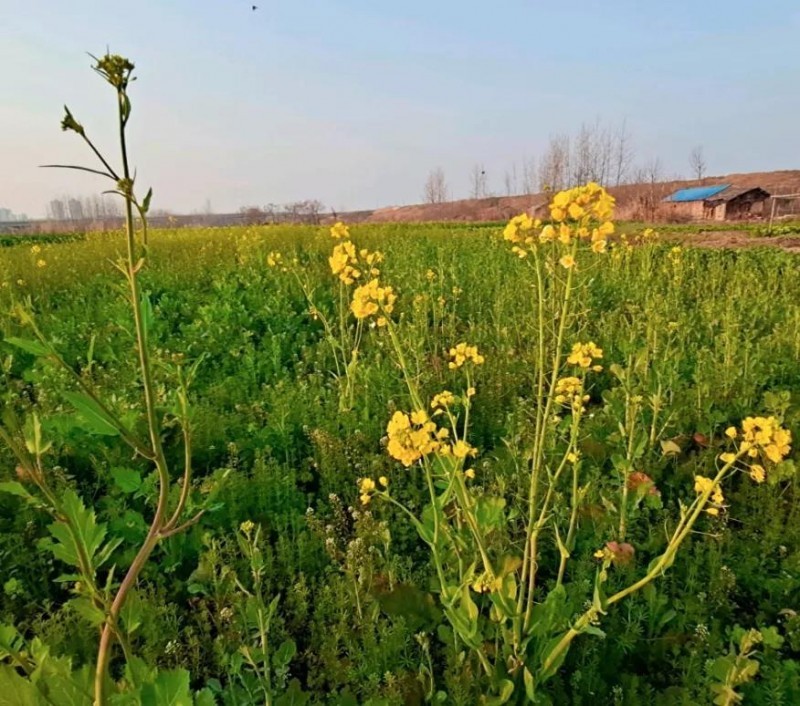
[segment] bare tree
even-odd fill
[[[516,162],[512,166],[511,170],[506,170],[504,177],[504,187],[506,196],[511,196],[517,194],[517,177]]]
[[[630,134],[627,129],[627,121],[623,120],[616,133],[614,139],[615,143],[613,153],[613,168],[615,185],[619,185],[625,182],[635,155]]]
[[[487,177],[485,167],[481,164],[475,164],[472,169],[470,175],[470,182],[471,186],[470,195],[473,199],[485,198],[488,194],[487,187]]]
[[[522,171],[522,193],[528,195],[534,193],[537,187],[537,176],[536,159],[532,158],[523,158]]]
[[[659,158],[655,158],[636,169],[633,182],[643,187],[639,192],[638,200],[639,212],[637,216],[646,221],[655,221],[660,203],[665,194],[662,182],[664,181],[663,168]]]
[[[703,179],[706,173],[707,164],[704,155],[703,146],[699,145],[693,148],[689,157],[689,162],[692,173],[696,179],[701,180]]]
[[[569,186],[571,173],[570,165],[571,159],[570,138],[566,135],[558,135],[551,138],[547,149],[540,163],[539,176],[539,190],[544,191],[559,191]]]
[[[423,196],[425,203],[433,204],[446,202],[448,199],[448,189],[444,172],[440,166],[430,172],[425,183]]]

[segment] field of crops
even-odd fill
[[[786,431],[800,428],[800,260],[776,250],[716,251],[674,247],[647,233],[591,249],[557,240],[527,238],[541,227],[521,219],[503,228],[442,225],[367,226],[350,228],[266,227],[153,232],[138,280],[153,382],[153,405],[172,484],[166,505],[184,504],[190,525],[164,532],[114,624],[108,688],[118,704],[500,704],[504,703],[607,704],[800,703],[800,514]],[[98,634],[117,586],[146,538],[160,494],[159,471],[140,448],[148,432],[129,291],[114,264],[124,252],[124,235],[110,233],[64,243],[28,242],[2,249],[3,454],[0,501],[0,703],[90,704]],[[187,456],[193,473],[180,482]]]

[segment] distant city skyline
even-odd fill
[[[0,207],[0,222],[19,222],[28,220],[27,214],[22,213],[16,213],[9,208],[4,207]]]
[[[81,141],[58,130],[64,103],[114,157],[114,96],[89,69],[88,51],[98,54],[109,48],[134,60],[139,78],[132,88],[131,149],[142,191],[154,187],[153,207],[181,213],[204,212],[209,201],[216,212],[232,212],[242,207],[316,199],[338,211],[421,202],[429,174],[441,167],[450,198],[469,197],[478,165],[488,193],[505,194],[514,173],[519,187],[526,164],[542,162],[553,136],[578,136],[583,125],[627,126],[634,154],[630,169],[647,169],[657,162],[664,176],[692,176],[691,151],[701,145],[709,174],[800,168],[800,142],[797,138],[800,8],[794,0],[775,0],[756,7],[743,0],[659,3],[614,0],[601,4],[584,0],[553,6],[516,0],[487,4],[470,0],[381,4],[365,0],[261,3],[257,13],[237,0],[144,0],[127,6],[92,0],[21,5],[0,0],[4,39],[0,46],[0,62],[5,67],[0,115],[0,198],[5,209],[44,218],[49,201],[62,195],[84,199],[100,192],[106,185],[80,173],[38,169],[41,163],[91,163]]]

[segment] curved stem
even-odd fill
[[[125,130],[127,118],[125,114],[126,98],[122,89],[118,89],[119,133],[124,177],[126,184],[126,194],[127,276],[135,327],[139,361],[150,441],[159,481],[159,493],[156,511],[146,538],[136,555],[118,589],[103,627],[99,644],[95,674],[95,706],[106,706],[105,686],[114,629],[127,596],[134,586],[142,569],[160,540],[167,508],[169,488],[169,474],[160,436],[160,428],[156,411],[156,402],[147,342],[147,335],[142,314],[139,284],[133,208],[133,197],[127,153]]]

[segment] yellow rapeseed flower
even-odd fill
[[[567,359],[567,363],[571,365],[576,365],[583,368],[592,368],[594,360],[603,359],[603,350],[598,347],[595,343],[591,341],[585,344],[579,343],[574,344]],[[603,368],[595,365],[592,369],[599,373],[598,367]]]
[[[386,315],[392,314],[396,296],[391,287],[381,287],[378,279],[373,279],[369,282],[357,288],[353,293],[353,298],[351,304],[351,310],[357,319],[363,319],[381,312],[384,315],[377,318],[377,326],[385,326],[388,322]]]
[[[753,464],[755,465],[750,466],[749,473],[750,477],[757,483],[763,483],[766,478],[766,473],[764,467],[758,464]]]
[[[451,450],[454,457],[460,459],[464,459],[468,456],[474,457],[477,453],[477,449],[473,447],[464,440],[460,440],[453,444]]]
[[[747,417],[742,423],[742,433],[743,439],[741,447],[746,448],[750,457],[755,458],[761,453],[772,463],[779,463],[790,453],[792,437],[790,431],[783,428],[775,417],[759,417]]]
[[[471,362],[475,365],[482,365],[485,361],[484,356],[480,355],[476,346],[471,346],[465,343],[460,343],[449,350],[449,355],[451,359],[449,363],[449,368],[454,369],[459,368],[467,362]]]
[[[445,390],[433,396],[431,403],[431,408],[435,409],[440,408],[444,408],[452,406],[455,402],[455,397],[453,393],[447,390]]]
[[[342,239],[349,238],[349,228],[344,224],[338,221],[335,225],[330,228],[330,234],[332,238],[338,239]]]
[[[392,417],[387,427],[388,442],[386,451],[394,458],[408,467],[423,457],[438,450],[440,446],[435,434],[437,430],[434,422],[428,420],[420,424],[413,423],[411,416],[397,410]]]

